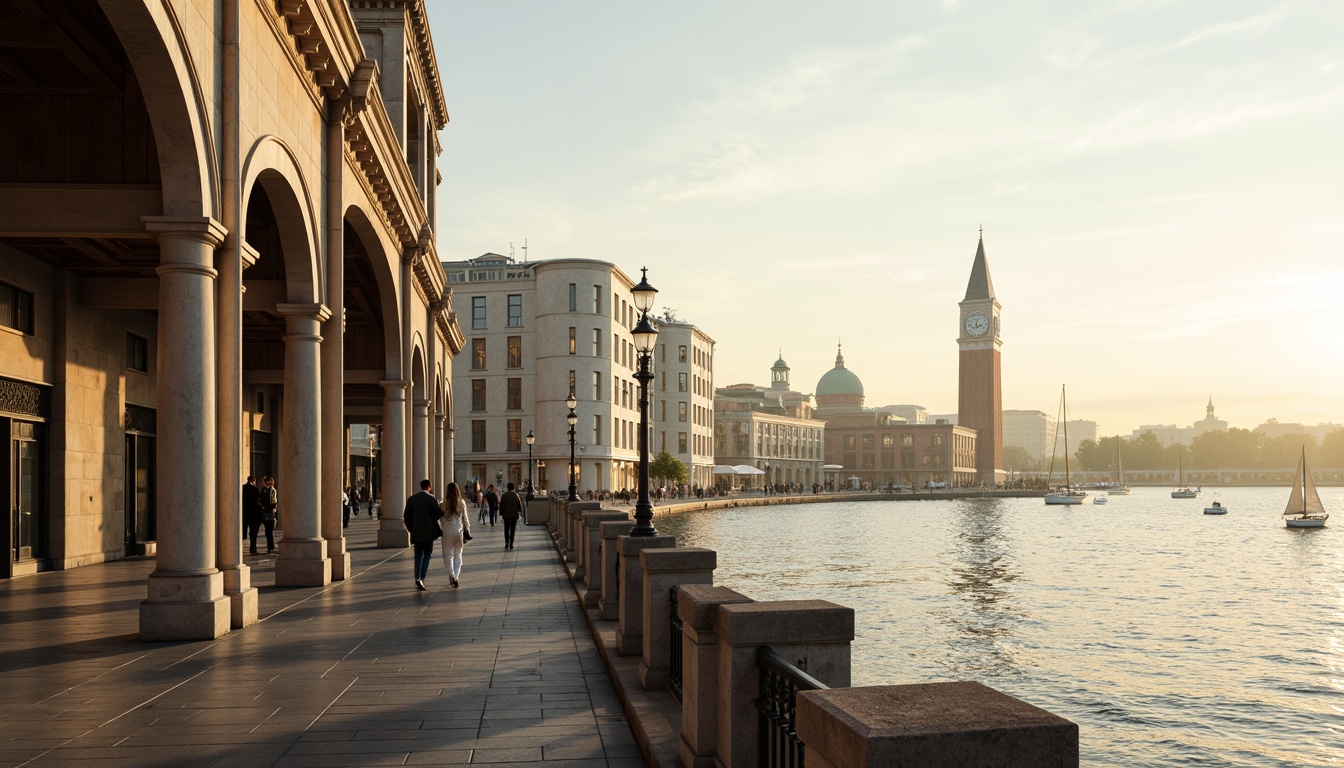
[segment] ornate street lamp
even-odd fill
[[[525,439],[528,446],[529,459],[528,464],[528,485],[526,493],[526,497],[529,501],[533,499],[533,446],[536,439],[532,430],[529,431]]]
[[[649,459],[648,388],[654,377],[652,370],[652,353],[657,337],[657,330],[648,317],[658,291],[647,282],[647,269],[643,268],[641,282],[631,289],[635,306],[641,314],[639,322],[631,331],[638,356],[638,368],[635,378],[640,384],[638,405],[640,414],[638,498],[635,508],[635,527],[630,531],[632,536],[656,536],[656,530],[652,523],[653,510],[649,495],[650,478]]]
[[[575,409],[577,405],[577,398],[572,390],[566,399],[565,403],[569,410],[567,417],[569,428],[568,432],[570,448],[568,502],[576,502],[580,500],[577,492],[575,468],[575,429],[578,419]]]

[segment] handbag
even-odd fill
[[[474,537],[470,533],[470,532],[464,529],[462,537],[464,542],[470,542]]]

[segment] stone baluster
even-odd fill
[[[854,610],[823,600],[795,600],[728,604],[717,606],[713,628],[719,639],[718,668],[719,698],[716,761],[726,766],[749,766],[757,764],[758,752],[757,740],[759,683],[758,652],[761,647],[768,646],[814,678],[831,687],[849,687],[851,667],[850,645],[854,637]]]
[[[639,554],[643,571],[642,598],[644,604],[643,617],[643,648],[639,671],[640,682],[645,689],[666,687],[669,681],[671,654],[670,624],[672,612],[670,593],[673,588],[682,585],[712,585],[717,552],[709,549],[687,547],[667,549],[644,549]]]
[[[619,537],[617,545],[620,557],[618,574],[619,584],[618,627],[616,635],[616,646],[619,656],[643,655],[644,602],[643,597],[643,570],[640,552],[645,549],[675,548],[675,537],[663,535],[645,536],[627,536]]]
[[[621,537],[628,536],[636,524],[632,521],[617,521],[599,523],[601,572],[602,576],[601,592],[598,608],[599,617],[606,621],[616,621],[619,617],[619,572],[618,568],[619,556],[618,542]]]
[[[678,610],[683,626],[682,725],[678,743],[678,753],[685,768],[715,768],[715,751],[717,747],[718,709],[718,663],[719,641],[713,627],[718,605],[752,602],[749,598],[727,587],[703,585],[684,585],[678,592]]]

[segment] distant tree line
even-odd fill
[[[1144,432],[1138,438],[1104,437],[1097,441],[1085,440],[1075,453],[1078,468],[1085,471],[1104,471],[1115,467],[1116,441],[1120,441],[1122,461],[1125,470],[1172,470],[1181,461],[1186,469],[1290,469],[1296,466],[1301,451],[1304,446],[1310,463],[1317,468],[1344,468],[1344,429],[1329,432],[1319,443],[1310,435],[1287,435],[1271,438],[1253,430],[1233,428],[1226,431],[1206,432],[1194,438],[1190,445],[1163,445],[1152,432]]]

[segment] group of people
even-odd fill
[[[420,491],[408,498],[403,515],[403,520],[414,547],[414,577],[416,589],[426,590],[425,582],[436,539],[443,538],[443,560],[453,588],[459,588],[464,544],[472,538],[466,500],[456,482],[448,483],[442,502],[434,496],[431,481],[426,479],[420,482]],[[484,522],[488,510],[492,527],[497,517],[504,522],[505,549],[513,550],[517,523],[524,513],[524,505],[513,483],[508,483],[503,494],[498,494],[493,484],[476,500],[481,506],[480,522]]]
[[[274,479],[268,475],[263,477],[259,488],[255,476],[249,475],[242,489],[242,507],[245,538],[250,539],[250,554],[259,554],[257,547],[259,531],[264,527],[268,553],[275,553],[274,531],[277,526],[279,498]]]

